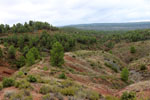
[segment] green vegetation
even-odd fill
[[[2,58],[3,54],[3,52],[1,48],[0,49],[0,58]]]
[[[13,59],[14,57],[15,59],[16,51],[16,50],[12,44],[9,48],[8,52],[9,56],[9,58]]]
[[[30,32],[34,32],[35,30],[39,30],[44,29],[54,31],[59,29],[55,27],[46,22],[34,21],[29,21],[28,23],[26,22],[23,24],[19,23],[15,24],[11,27],[10,26],[6,24],[7,25],[1,24],[0,27],[0,33],[21,33]]]
[[[28,65],[29,66],[33,65],[35,63],[35,59],[34,55],[30,50],[26,55],[26,62]]]
[[[62,72],[59,76],[60,79],[67,79],[66,75],[63,73]]]
[[[64,51],[62,45],[58,42],[54,43],[54,44],[51,51],[50,52],[50,61],[52,66],[58,66],[58,67],[62,66],[63,63],[64,65]]]
[[[4,87],[8,87],[16,85],[15,84],[15,80],[11,78],[4,78],[2,82],[3,86]]]
[[[52,88],[48,85],[43,85],[40,89],[40,93],[43,94],[45,94],[50,93],[51,89]]]
[[[28,81],[31,82],[37,82],[37,78],[36,77],[32,75],[28,75],[27,78]]]
[[[146,65],[142,64],[140,67],[140,70],[146,70],[147,69]]]
[[[132,53],[136,53],[136,51],[135,47],[132,46],[130,49],[131,54]]]
[[[12,93],[6,93],[6,100],[32,100],[32,96],[30,93],[34,92],[41,95],[43,100],[52,100],[57,98],[59,100],[67,99],[72,100],[97,100],[101,99],[112,100],[119,100],[119,98],[111,96],[104,97],[98,92],[101,86],[107,86],[108,95],[114,89],[115,91],[124,89],[128,85],[133,82],[134,84],[134,79],[132,82],[133,75],[129,82],[129,71],[133,70],[139,79],[147,80],[148,79],[142,76],[150,76],[147,69],[149,65],[149,49],[147,45],[143,50],[137,47],[145,44],[145,40],[150,40],[150,34],[149,29],[142,30],[126,31],[95,31],[89,30],[67,29],[59,29],[45,22],[36,22],[30,21],[29,23],[21,24],[15,24],[11,27],[7,26],[0,26],[0,47],[1,45],[0,51],[1,63],[1,67],[8,67],[13,69],[14,71],[19,70],[13,76],[13,78],[4,78],[0,86],[0,91],[4,88],[8,87],[15,86],[17,91],[9,91]],[[121,100],[135,100],[135,94],[131,93],[125,93],[121,96]],[[2,70],[2,74],[8,74],[5,76],[11,76],[13,72],[9,71]],[[128,60],[138,60],[139,64],[136,63],[136,61],[131,62]],[[144,55],[139,57],[139,55],[143,55],[144,50],[148,50]],[[105,88],[102,87],[102,92],[105,92]],[[122,49],[122,45],[128,47],[123,48]],[[127,56],[127,63],[125,58],[125,56]],[[25,92],[21,90],[29,90]],[[56,66],[58,67],[50,67],[52,66]],[[135,67],[131,66],[135,65]],[[128,66],[124,68],[124,66]],[[143,42],[136,42],[141,41]]]
[[[25,65],[26,61],[25,62],[25,57],[24,56],[20,56],[18,60],[17,59],[16,64],[17,68],[20,68]]]
[[[121,79],[126,82],[128,81],[129,73],[128,69],[126,67],[122,70],[121,75]]]
[[[124,92],[122,96],[121,95],[121,100],[136,100],[136,94],[133,92]]]
[[[53,100],[50,95],[51,94],[47,94],[43,96],[42,99],[43,100],[51,100],[52,99]]]

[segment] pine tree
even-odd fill
[[[0,50],[0,59],[3,55],[3,53],[1,47]]]
[[[34,54],[30,51],[26,54],[26,62],[28,65],[29,66],[33,65],[35,62]]]
[[[40,58],[40,56],[39,52],[37,48],[34,47],[29,50],[34,54],[35,61],[36,60]]]
[[[50,57],[51,65],[54,66],[60,67],[63,63],[64,65],[64,50],[62,46],[59,42],[57,42],[55,43],[54,44],[52,47],[52,50],[50,52],[51,56]]]
[[[15,58],[16,52],[16,50],[13,45],[11,46],[10,46],[8,51],[9,57],[10,58]]]
[[[17,67],[18,68],[19,68],[25,65],[25,57],[24,56],[20,56],[20,57],[16,63]]]
[[[128,69],[126,67],[122,70],[121,75],[121,79],[126,82],[128,81],[129,73]]]

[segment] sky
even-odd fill
[[[3,24],[8,24],[12,25],[19,22],[23,23],[26,21],[32,20],[37,21],[45,21],[55,26],[60,26],[73,24],[77,24],[98,23],[110,23],[131,22],[150,21],[150,0],[0,0],[0,23]]]

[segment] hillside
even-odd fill
[[[88,30],[97,30],[106,31],[110,31],[125,30],[123,31],[130,30],[142,29],[146,29],[150,28],[150,22],[132,22],[128,23],[100,23],[86,24],[81,24],[75,25],[63,26],[66,27],[71,27],[79,29]]]
[[[17,26],[13,26],[8,29],[6,27],[1,27],[1,29],[6,30],[0,33],[0,100],[68,100],[149,100],[150,91],[148,87],[150,79],[150,56],[149,58],[150,50],[150,29],[127,31],[118,31],[117,33],[113,31],[108,32],[100,31],[79,30],[77,29],[68,28],[64,30],[53,26],[45,22],[40,22],[36,21],[32,23],[35,25],[30,25],[31,21],[18,27],[14,29]],[[27,28],[31,28],[30,32]]]

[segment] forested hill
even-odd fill
[[[150,27],[150,22],[133,22],[129,23],[100,23],[86,24],[81,24],[73,25],[63,26],[66,27],[71,27],[80,29],[89,30],[102,30],[106,31],[119,30],[129,30],[144,29],[149,29]]]

